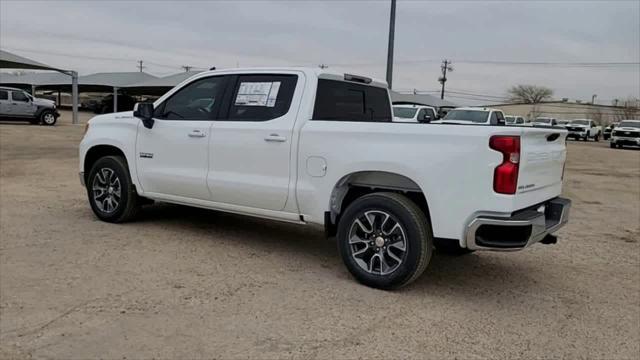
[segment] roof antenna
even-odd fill
[[[211,67],[209,70],[211,71],[216,70],[216,67]]]

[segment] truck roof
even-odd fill
[[[23,91],[22,89],[10,87],[2,86],[0,86],[0,89],[7,90],[8,90],[17,91],[15,90]]]
[[[359,82],[366,85],[379,87],[388,88],[386,81],[379,79],[355,74],[343,73],[316,67],[249,67],[245,68],[235,68],[210,70],[193,75],[199,77],[208,75],[236,73],[266,72],[271,71],[275,72],[290,71],[296,71],[303,72],[308,75],[316,77],[320,79],[325,79],[341,81]]]
[[[456,110],[475,111],[502,111],[502,110],[494,108],[482,107],[459,107],[451,110]]]
[[[433,108],[435,107],[426,105],[418,104],[394,104],[391,106],[395,107],[410,108],[428,108],[435,109]]]

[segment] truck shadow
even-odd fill
[[[250,249],[247,256],[251,257],[271,255],[290,258],[293,263],[302,264],[312,267],[314,262],[339,280],[351,279],[339,256],[334,238],[326,239],[321,229],[202,209],[170,204],[158,204],[145,207],[140,217],[134,224],[158,225],[165,229],[182,232],[187,238],[191,233],[196,241],[201,241],[203,237],[212,241],[220,242],[222,246],[237,246]],[[513,259],[513,254],[474,253],[461,256],[452,256],[435,251],[426,272],[412,284],[393,293],[410,296],[469,296],[469,301],[493,301],[507,292],[512,297],[536,292],[540,279],[545,277],[543,265],[535,268]],[[357,284],[353,279],[354,286],[363,286]]]

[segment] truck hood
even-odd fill
[[[566,125],[569,127],[575,128],[579,128],[586,129],[590,127],[586,125],[571,124]]]
[[[53,108],[55,106],[55,102],[51,100],[47,99],[39,98],[34,98],[33,103],[38,106],[47,107]]]
[[[633,131],[635,132],[640,131],[640,129],[639,129],[635,127],[617,127],[613,129],[616,131]]]

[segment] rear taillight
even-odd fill
[[[494,169],[494,180],[493,187],[495,192],[503,194],[515,194],[517,188],[520,154],[520,136],[507,136],[497,135],[490,138],[489,145],[491,149],[501,152],[503,155],[503,162]]]

